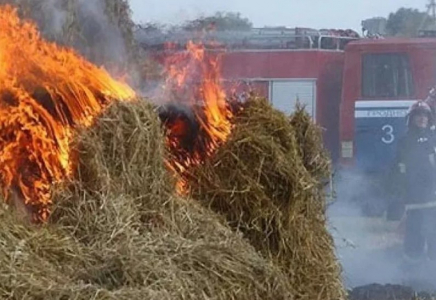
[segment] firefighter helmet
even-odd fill
[[[434,124],[433,115],[431,108],[428,104],[423,101],[418,101],[411,106],[407,114],[407,119],[406,121],[408,126],[410,126],[410,121],[414,115],[418,114],[419,113],[423,113],[427,114],[429,123],[429,127],[430,126]]]

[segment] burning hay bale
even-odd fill
[[[71,50],[46,41],[42,38],[33,23],[19,19],[16,9],[3,5],[0,9],[0,42],[1,46],[0,95],[0,183],[2,194],[8,199],[15,192],[24,202],[36,221],[45,220],[49,214],[51,202],[51,184],[70,177],[73,159],[70,144],[77,127],[92,125],[95,118],[115,99],[122,101],[134,101],[136,94],[130,86],[111,77],[105,69],[96,67]]]
[[[196,96],[203,96],[209,110],[204,110],[203,121],[211,138],[204,154],[209,157],[216,151],[222,164],[212,171],[210,163],[200,168],[197,198],[206,203],[224,196],[237,202],[219,202],[227,205],[226,210],[210,205],[219,212],[237,212],[238,216],[226,213],[231,225],[239,228],[251,240],[252,246],[237,232],[231,230],[220,217],[190,199],[182,199],[172,195],[177,183],[166,174],[164,142],[158,115],[149,104],[136,98],[136,93],[128,86],[111,78],[105,70],[94,66],[72,51],[44,41],[33,24],[19,20],[15,10],[5,6],[0,9],[2,52],[2,67],[0,71],[2,100],[0,180],[4,196],[19,199],[39,223],[39,227],[17,220],[5,210],[0,209],[1,238],[0,249],[0,297],[11,299],[274,299],[310,298],[341,299],[344,294],[336,276],[337,267],[332,254],[330,237],[324,232],[323,205],[318,190],[319,180],[304,166],[307,161],[316,170],[319,162],[298,145],[298,138],[288,120],[260,101],[249,106],[238,118],[234,133],[228,144],[224,144],[232,130],[233,114],[226,109],[224,91],[215,85],[217,76],[214,62],[204,70],[212,69]],[[242,171],[232,185],[225,181],[233,177],[224,174],[235,167]],[[200,165],[204,156],[199,155],[194,162],[185,166]],[[193,46],[196,57],[201,58],[204,50]],[[225,191],[236,186],[238,197]],[[216,176],[208,188],[209,175]]]
[[[164,141],[157,115],[149,104],[140,101],[113,103],[92,128],[87,128],[80,134],[75,147],[78,152],[75,173],[77,180],[66,189],[64,184],[54,193],[56,206],[47,224],[39,227],[23,224],[4,211],[0,209],[0,223],[2,227],[0,249],[0,297],[12,299],[230,299],[293,299],[294,293],[284,273],[257,253],[243,238],[222,224],[217,216],[200,207],[196,202],[175,197],[171,193],[175,186],[166,171],[164,164]]]
[[[325,148],[323,147],[322,136],[318,127],[314,125],[312,120],[303,107],[298,104],[295,111],[291,116],[291,124],[294,129],[296,139],[300,149],[299,153],[304,166],[311,175],[313,177],[317,180],[322,182],[330,177],[330,171],[331,173],[329,156]]]
[[[10,211],[0,208],[0,222],[2,229],[0,236],[0,298],[5,299],[230,299],[292,299],[292,290],[283,272],[262,257],[241,237],[222,224],[217,217],[192,201],[178,198],[171,194],[176,185],[168,175],[165,166],[164,140],[158,115],[150,104],[136,98],[136,93],[127,85],[111,77],[104,69],[96,67],[71,50],[45,41],[32,23],[20,20],[15,10],[8,6],[0,8],[1,33],[0,108],[2,114],[0,120],[0,183],[2,195],[24,213],[28,213],[37,224],[16,219]]]
[[[289,276],[291,285],[299,299],[344,299],[344,291],[340,276],[340,269],[334,254],[333,240],[327,231],[324,211],[325,207],[320,180],[328,175],[328,160],[318,144],[319,134],[310,119],[300,109],[290,120],[283,114],[273,109],[265,99],[252,98],[241,113],[234,119],[234,128],[225,144],[221,146],[211,158],[205,160],[204,164],[191,171],[189,183],[193,198],[225,217],[229,225],[238,232],[242,232],[252,245],[267,258],[271,258]]]
[[[53,215],[53,221],[73,230],[73,235],[90,247],[109,258],[105,277],[112,278],[111,289],[126,286],[137,287],[150,286],[167,292],[171,299],[184,298],[196,299],[204,294],[221,299],[235,298],[240,299],[285,299],[290,297],[289,287],[283,274],[270,265],[238,236],[220,224],[219,220],[193,202],[171,196],[175,185],[166,171],[164,163],[164,141],[157,115],[146,102],[131,103],[115,103],[97,123],[93,129],[85,132],[78,143],[79,161],[77,173],[79,180],[68,193],[61,195],[60,205]],[[117,266],[110,266],[114,262],[118,262]]]

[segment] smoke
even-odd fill
[[[146,99],[151,103],[158,105],[165,105],[169,103],[173,102],[174,97],[171,93],[171,91],[166,84],[165,79],[159,79],[154,80],[148,80],[142,83],[139,92],[141,96]]]
[[[101,47],[99,50],[103,58],[106,60],[120,64],[126,64],[127,54],[125,42],[123,35],[118,25],[111,21],[106,13],[106,1],[100,1],[78,0],[77,5],[78,22],[83,25],[82,33],[87,38],[87,42],[91,41]]]
[[[434,275],[436,264],[428,261],[412,262],[403,256],[404,217],[401,221],[388,221],[385,214],[387,199],[378,198],[372,191],[373,181],[369,178],[357,173],[343,173],[336,181],[335,186],[337,193],[337,200],[328,208],[329,229],[335,241],[336,253],[342,265],[345,285],[350,289],[361,286],[375,283],[382,284],[396,284],[409,286],[418,291],[430,291],[435,290],[436,282]],[[367,206],[381,204],[372,211],[385,213],[379,216],[368,216],[369,211]]]
[[[56,36],[62,34],[65,25],[67,21],[67,12],[61,8],[61,3],[57,0],[47,0],[43,5],[44,15],[45,23],[44,29],[49,36]]]
[[[90,0],[10,0],[10,2],[20,6],[27,16],[35,20],[44,37],[59,44],[71,47],[96,65],[103,66],[116,77],[127,75],[132,83],[136,83],[140,81],[136,63],[132,63],[138,54],[133,35],[134,23],[129,18],[129,12],[125,10],[129,7],[122,1]]]

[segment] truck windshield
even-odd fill
[[[394,97],[408,97],[414,95],[414,87],[408,58],[406,54],[392,53],[386,53],[382,54],[367,54],[363,56],[362,81],[362,97],[381,97],[385,98]]]

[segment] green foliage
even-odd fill
[[[206,30],[208,29],[221,31],[230,30],[250,30],[253,25],[249,19],[242,17],[240,13],[228,12],[218,12],[213,15],[205,17],[201,17],[197,19],[186,22],[183,26],[184,30],[193,31]]]
[[[418,36],[418,32],[421,25],[428,25],[423,23],[424,20],[430,21],[428,20],[430,19],[425,17],[429,16],[424,12],[419,11],[418,9],[406,8],[399,8],[395,13],[391,13],[388,18],[386,27],[388,36],[409,37],[414,37]]]

